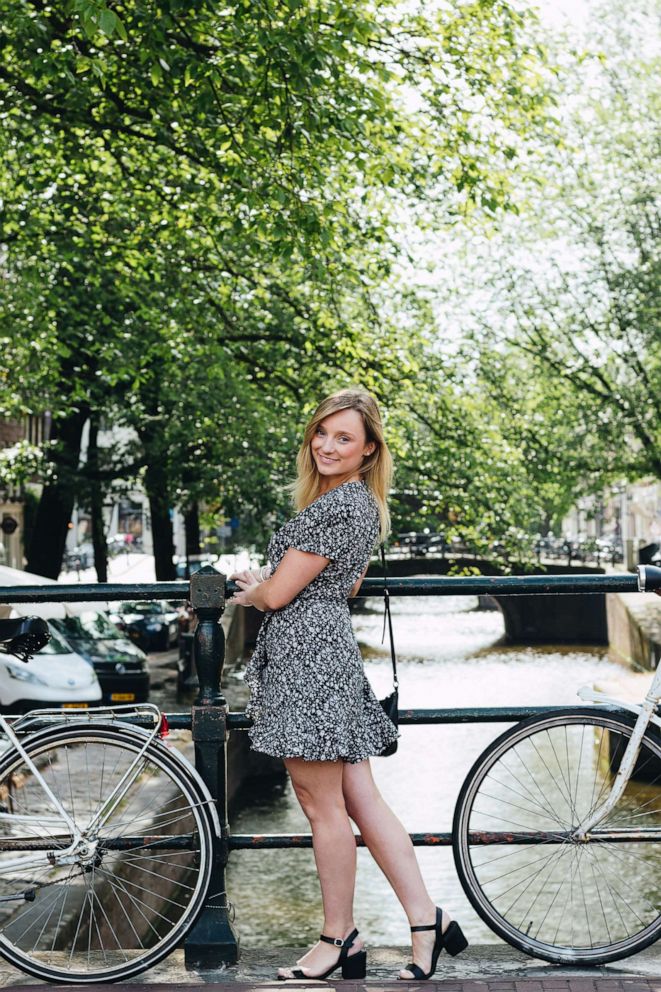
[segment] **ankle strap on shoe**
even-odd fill
[[[443,911],[440,907],[436,907],[436,918],[435,922],[429,925],[411,926],[409,931],[414,932],[427,931],[436,930],[442,922]]]
[[[320,940],[338,947],[351,947],[355,939],[358,935],[358,930],[354,929],[348,936],[346,939],[329,937],[323,934],[320,935]]]

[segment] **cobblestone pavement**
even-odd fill
[[[443,957],[433,981],[403,983],[393,979],[399,968],[409,960],[410,949],[399,947],[368,946],[368,981],[359,983],[339,980],[290,982],[295,987],[337,988],[341,992],[443,992],[661,992],[661,947],[652,947],[631,958],[596,968],[563,968],[530,958],[503,944],[470,947],[467,952],[455,958]],[[138,992],[176,992],[205,986],[209,991],[226,992],[247,992],[252,989],[282,991],[285,984],[274,980],[278,966],[293,964],[302,952],[301,948],[242,949],[238,965],[202,973],[185,970],[183,951],[179,950],[153,968],[130,981],[112,986],[102,985],[75,986],[101,992],[107,992],[110,987]],[[0,989],[20,988],[21,992],[43,987],[45,983],[22,974],[0,960]],[[62,990],[73,986],[59,985]]]

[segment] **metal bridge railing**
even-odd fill
[[[239,589],[211,567],[203,567],[189,581],[130,584],[118,583],[0,587],[0,603],[7,605],[50,602],[90,602],[175,599],[189,600],[198,620],[194,638],[194,650],[200,690],[190,712],[166,715],[172,729],[191,729],[195,752],[195,764],[217,804],[222,833],[214,851],[214,866],[207,904],[185,942],[186,967],[203,969],[238,960],[238,939],[231,922],[226,891],[225,875],[230,851],[281,848],[309,848],[313,844],[310,834],[260,835],[231,835],[228,821],[227,798],[227,743],[229,731],[247,730],[251,723],[244,712],[230,712],[220,687],[225,658],[225,635],[220,622],[227,598]],[[390,596],[462,595],[599,594],[661,588],[661,568],[641,566],[638,574],[587,575],[387,578]],[[400,710],[400,724],[441,724],[475,722],[514,722],[536,713],[547,712],[551,707],[495,707],[484,708]],[[424,832],[411,835],[415,846],[450,845],[452,835],[442,832]],[[359,598],[383,595],[383,581],[379,578],[364,579]]]

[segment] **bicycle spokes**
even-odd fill
[[[20,756],[0,776],[0,792],[4,791],[16,820],[0,820],[0,949],[20,967],[42,977],[84,981],[127,977],[144,969],[170,951],[201,907],[209,877],[212,840],[205,802],[165,748],[122,739],[118,731],[83,728],[54,731],[51,741],[42,739],[31,747],[30,756],[76,826],[82,838],[72,845],[72,836],[53,823],[42,833],[47,800],[38,781],[27,772]]]
[[[661,905],[661,749],[647,736],[643,741],[633,779],[609,813],[582,840],[577,826],[604,804],[631,733],[631,726],[616,719],[600,721],[592,717],[541,719],[526,729],[512,728],[507,742],[489,749],[465,793],[463,810],[457,812],[461,835],[459,859],[467,886],[473,889],[476,907],[501,934],[526,950],[554,960],[588,960],[603,952],[622,957],[659,929]]]

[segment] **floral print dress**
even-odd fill
[[[350,591],[369,561],[379,534],[379,507],[366,482],[344,482],[319,496],[271,536],[267,549],[273,575],[289,547],[330,558],[329,564],[289,603],[278,610],[266,611],[244,677],[251,691],[247,712],[254,722],[249,732],[252,749],[277,757],[298,757],[308,760],[340,760],[355,763],[378,754],[399,735],[395,726],[385,714],[364,673],[362,657],[353,631],[348,601]]]

